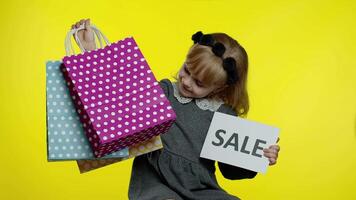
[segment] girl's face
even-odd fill
[[[196,77],[190,73],[187,67],[186,63],[184,63],[179,72],[178,79],[178,88],[181,95],[181,96],[193,98],[201,98],[205,97],[217,89],[219,88],[215,85],[209,86],[202,84],[201,79],[198,78],[200,77]]]

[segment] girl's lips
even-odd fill
[[[190,91],[186,89],[187,88],[183,85],[181,85],[182,88],[184,92],[189,93],[190,93]]]

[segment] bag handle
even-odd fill
[[[85,25],[83,23],[79,28],[75,28],[70,30],[67,34],[66,38],[65,39],[65,48],[66,54],[67,56],[71,55],[72,52],[73,56],[75,53],[71,40],[72,35],[74,34],[75,39],[78,44],[82,54],[85,50],[83,46],[78,37],[78,31],[85,29]],[[90,26],[98,40],[99,40],[100,48],[103,48],[102,42],[102,38],[103,39],[107,46],[111,44],[105,35],[93,24],[90,25]],[[94,39],[95,49],[97,48],[95,40],[95,36]]]

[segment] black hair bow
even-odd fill
[[[212,50],[215,55],[219,57],[223,58],[223,54],[225,53],[226,49],[224,45],[222,43],[218,42],[215,43],[214,39],[211,34],[204,34],[200,31],[199,31],[192,35],[192,39],[194,42],[194,44],[198,43],[198,44],[212,47]],[[223,59],[223,67],[225,71],[226,71],[228,76],[227,80],[227,84],[230,85],[235,84],[238,80],[238,78],[235,59],[231,57],[226,57],[228,58]]]
[[[212,50],[215,55],[219,57],[223,57],[222,56],[226,50],[223,44],[219,42],[215,43],[214,39],[211,34],[205,34],[205,35],[200,31],[199,31],[192,36],[192,40],[194,41],[194,44],[198,43],[198,44],[212,47]]]

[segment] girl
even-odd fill
[[[184,200],[188,199],[207,200],[215,200],[240,199],[225,192],[218,184],[215,175],[215,161],[202,158],[199,155],[214,113],[216,111],[236,116],[246,116],[249,109],[249,102],[246,87],[248,67],[248,57],[243,47],[235,40],[223,33],[217,33],[205,35],[200,31],[192,36],[194,43],[189,50],[184,63],[175,78],[175,83],[167,79],[160,80],[160,85],[176,113],[177,117],[175,122],[166,134],[161,135],[163,149],[139,156],[134,159],[133,163],[128,196],[133,200],[160,200],[167,199]],[[225,178],[232,180],[250,178],[254,178],[257,173],[252,171],[218,162],[218,167]],[[78,36],[86,50],[93,50],[95,46],[93,33],[89,25],[89,19],[77,22],[71,28],[78,28],[81,24],[85,24],[86,29],[79,31]],[[276,145],[272,145],[264,151],[264,155],[269,159],[270,165],[275,165],[280,147]]]

